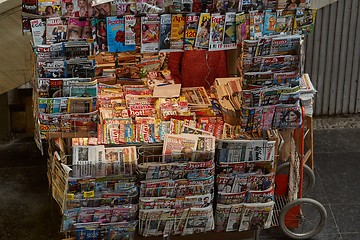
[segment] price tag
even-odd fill
[[[74,194],[67,194],[67,200],[74,200]]]
[[[94,191],[84,191],[83,196],[85,198],[94,198]]]

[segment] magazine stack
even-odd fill
[[[272,212],[274,205],[274,156],[276,145],[276,141],[260,140],[219,140],[216,151],[217,167],[217,176],[216,180],[217,190],[217,201],[215,216],[215,231],[244,231],[252,229],[265,229],[271,227]]]
[[[199,130],[196,134],[192,133],[170,134],[165,135],[164,143],[161,155],[153,155],[147,154],[147,158],[152,157],[158,161],[149,162],[145,161],[138,165],[144,179],[140,183],[139,214],[139,233],[144,236],[155,236],[186,235],[210,231],[214,228],[213,208],[215,169],[214,159],[215,151],[215,137],[204,131]]]
[[[45,140],[49,143],[48,177],[52,196],[60,207],[63,218],[61,230],[76,239],[134,239],[135,231],[144,236],[187,235],[212,231],[243,231],[270,227],[274,204],[274,179],[276,160],[282,139],[277,129],[293,129],[303,125],[300,99],[304,100],[307,116],[312,114],[312,97],[315,92],[307,75],[303,75],[303,36],[313,30],[315,10],[307,8],[309,0],[288,1],[284,0],[145,1],[139,0],[110,1],[106,0],[23,0],[23,30],[32,34],[34,65],[34,99],[35,139],[41,151]],[[182,56],[189,52],[206,53],[206,67],[209,71],[207,76],[200,76],[209,86],[182,87],[171,68],[171,56]],[[208,82],[211,70],[208,60],[210,53],[231,50],[239,52],[238,60],[230,59],[239,72],[236,76],[214,77]],[[185,61],[177,66],[194,65],[199,63]],[[276,137],[275,141],[266,135],[271,131]]]

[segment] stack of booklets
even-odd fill
[[[313,114],[313,110],[314,98],[317,91],[315,89],[312,83],[308,74],[304,74],[300,79],[300,99],[302,100],[302,104],[304,107],[306,117],[307,116],[312,116]]]

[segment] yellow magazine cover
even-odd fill
[[[173,51],[183,51],[184,36],[185,30],[185,18],[182,14],[178,14],[176,15],[172,15],[171,31],[170,38],[170,49]]]

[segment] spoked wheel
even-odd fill
[[[290,202],[286,205],[284,207],[281,211],[279,220],[280,226],[285,235],[291,238],[296,239],[307,239],[312,237],[321,232],[325,226],[327,218],[327,213],[323,205],[315,200],[308,198],[301,198]]]
[[[305,196],[312,191],[315,185],[315,175],[312,169],[308,166],[304,164],[303,173],[302,195],[303,196]],[[277,167],[276,174],[289,174],[290,168],[290,163],[288,162],[282,164]]]

